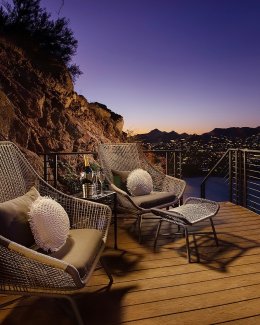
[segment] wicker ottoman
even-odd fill
[[[189,197],[183,205],[167,210],[156,209],[152,209],[152,212],[156,215],[161,217],[157,229],[154,244],[154,248],[156,249],[157,242],[161,227],[162,221],[166,221],[178,225],[178,229],[182,228],[184,230],[184,234],[186,239],[186,245],[188,262],[191,262],[190,250],[189,239],[189,232],[188,227],[192,226],[197,223],[205,219],[209,219],[213,230],[211,233],[213,233],[216,244],[218,247],[218,241],[215,229],[213,222],[212,217],[216,215],[219,209],[219,204],[216,202],[204,199]],[[180,234],[179,230],[176,234]],[[204,235],[207,232],[203,232]],[[198,232],[195,233],[199,234]]]

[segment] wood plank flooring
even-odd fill
[[[192,251],[192,263],[187,263],[185,241],[182,237],[161,236],[158,242],[157,250],[153,252],[153,240],[157,222],[152,220],[145,220],[142,228],[143,242],[139,244],[132,220],[120,218],[118,233],[119,239],[119,248],[116,252],[113,248],[113,226],[109,235],[107,248],[104,253],[103,258],[113,275],[115,282],[109,291],[103,290],[108,281],[102,269],[96,271],[92,277],[90,284],[82,295],[78,297],[76,301],[85,324],[95,325],[126,324],[136,325],[209,324],[260,324],[260,216],[244,208],[228,203],[221,203],[220,211],[214,220],[220,244],[219,248],[215,246],[214,238],[210,235],[190,236]],[[42,299],[33,297],[24,299],[5,307],[0,310],[0,323],[5,324],[46,324],[50,325],[55,324],[69,325],[76,323],[68,305],[58,303],[52,299]],[[209,223],[206,221],[199,224],[195,229],[199,231],[205,231],[210,230]],[[175,228],[165,222],[162,232],[172,233]],[[1,296],[0,303],[10,300],[8,296]],[[200,263],[197,263],[197,254],[200,258]]]

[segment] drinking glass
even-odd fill
[[[103,171],[101,170],[99,170],[97,176],[98,174],[98,179],[100,183],[101,189],[101,193],[99,194],[103,195],[104,193],[104,191],[103,186],[104,188],[105,175]]]
[[[93,196],[97,196],[98,194],[98,176],[97,172],[93,171],[92,172],[92,185],[94,185],[94,191]]]
[[[86,177],[85,172],[81,172],[80,175],[80,180],[81,184],[83,184]]]

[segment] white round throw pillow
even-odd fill
[[[65,243],[69,233],[70,225],[69,218],[67,213],[61,205],[50,197],[39,197],[32,205],[29,213],[30,217],[29,221],[30,225],[36,244],[45,251],[49,251],[53,252],[59,250]]]
[[[151,175],[146,171],[142,169],[134,169],[129,175],[127,179],[127,188],[131,195],[136,196],[145,195],[150,194],[153,189],[153,183]]]

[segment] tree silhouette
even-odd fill
[[[40,0],[13,0],[13,4],[6,2],[0,7],[0,32],[16,38],[20,43],[25,44],[31,43],[34,47],[44,52],[44,54],[65,64],[74,79],[82,73],[77,65],[71,64],[71,60],[77,49],[77,42],[72,31],[69,27],[69,20],[63,17],[53,21],[50,14],[46,12],[46,9],[40,7]]]

